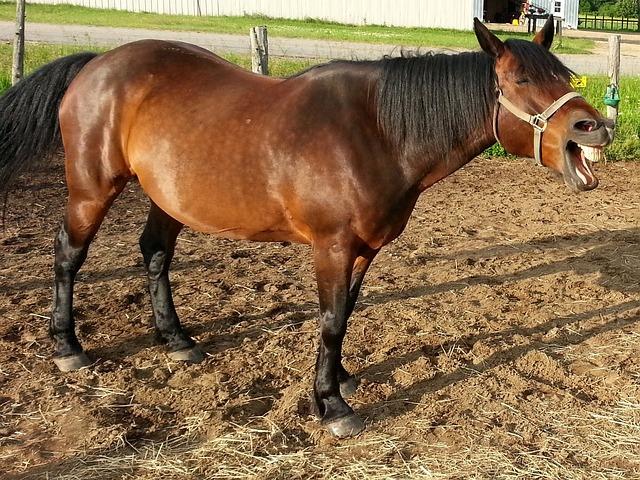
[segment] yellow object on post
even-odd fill
[[[587,84],[587,76],[584,75],[580,77],[572,77],[571,82],[571,86],[574,88],[586,88]]]

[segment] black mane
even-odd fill
[[[480,129],[492,115],[496,99],[496,79],[493,60],[482,51],[451,54],[434,53],[410,58],[387,58],[381,61],[381,74],[377,93],[378,103],[378,123],[385,137],[397,151],[406,153],[431,151],[441,154],[449,152],[468,140],[471,132]],[[568,82],[572,72],[542,46],[525,40],[511,39],[504,43],[522,65],[523,70],[532,82],[542,82],[557,78]]]
[[[378,91],[378,123],[390,144],[398,150],[410,153],[407,149],[418,151],[448,152],[467,139],[471,130],[481,128],[492,111],[495,100],[495,75],[491,58],[483,52],[454,54],[431,54],[409,58],[389,58],[382,60],[382,68]]]

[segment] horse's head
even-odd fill
[[[494,130],[496,138],[510,154],[537,158],[538,162],[563,175],[565,183],[576,190],[591,190],[599,184],[581,146],[595,147],[597,151],[613,141],[613,121],[606,119],[570,86],[571,71],[566,67],[549,51],[554,35],[554,22],[551,16],[531,42],[513,39],[503,42],[487,29],[477,18],[474,22],[474,29],[482,49],[495,60],[496,88],[497,101],[495,109]]]

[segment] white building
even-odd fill
[[[224,16],[262,15],[277,18],[306,19],[317,19],[357,25],[369,24],[411,27],[442,28],[465,30],[472,29],[473,18],[477,17],[489,22],[508,22],[517,17],[523,2],[519,0],[28,0],[28,3],[53,4],[69,4],[89,7],[169,14]],[[578,22],[578,0],[535,0],[529,3],[563,19],[566,26],[576,29]]]

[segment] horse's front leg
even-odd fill
[[[320,342],[316,366],[316,375],[314,385],[314,407],[326,429],[335,436],[344,437],[356,435],[364,429],[365,425],[345,401],[341,393],[340,382],[344,382],[350,378],[347,372],[342,366],[342,343],[346,333],[348,317],[356,300],[350,294],[354,262],[358,255],[353,247],[344,242],[329,242],[328,246],[314,245],[314,256],[319,297],[320,315]],[[359,278],[357,287],[362,282]]]
[[[346,313],[347,320],[353,312],[363,281],[364,277],[368,269],[379,250],[366,249],[365,251],[361,252],[356,259],[352,270],[350,287],[348,294],[348,301]],[[346,399],[355,394],[359,381],[354,375],[350,375],[341,363],[338,370],[338,379],[340,386],[341,395]]]
[[[174,360],[192,363],[200,363],[204,357],[203,353],[193,340],[182,328],[174,305],[168,273],[173,256],[177,237],[183,225],[168,215],[152,202],[146,225],[140,239],[140,245],[148,277],[152,307],[158,335],[167,345],[169,357]]]

